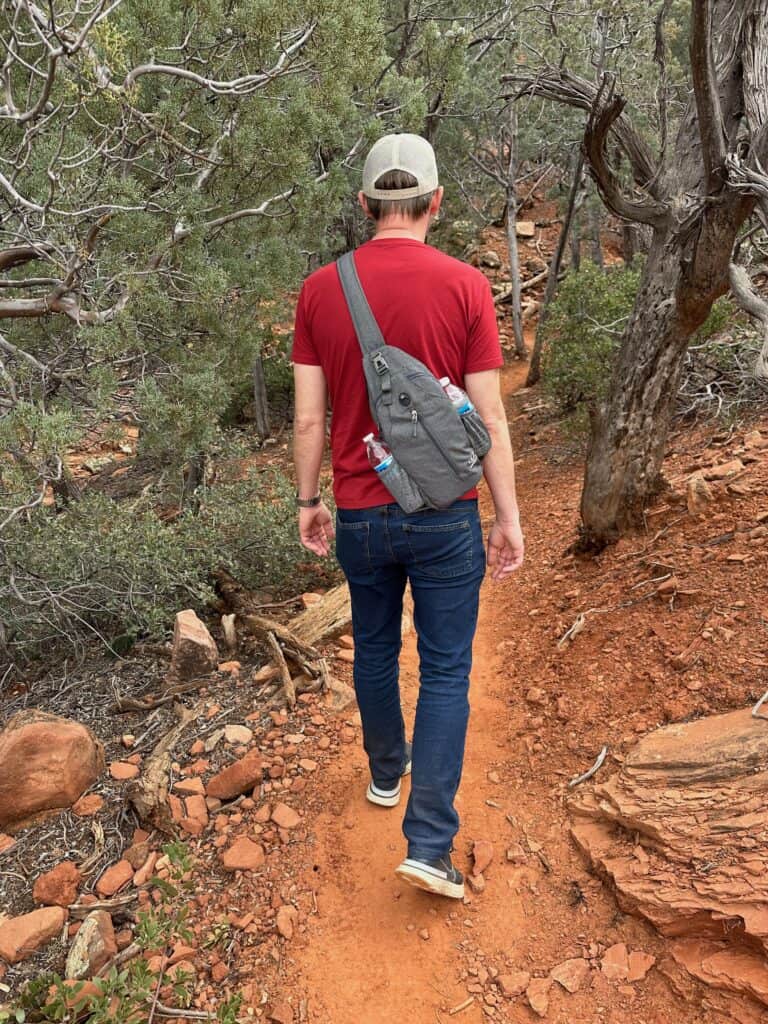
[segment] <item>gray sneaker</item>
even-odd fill
[[[452,865],[450,853],[441,858],[429,861],[424,861],[411,858],[407,858],[400,864],[395,873],[400,878],[412,885],[431,893],[461,900],[464,896],[464,882],[463,875]]]
[[[400,799],[401,785],[399,781],[394,789],[386,790],[377,787],[372,780],[368,786],[366,793],[366,797],[368,801],[378,806],[389,807],[393,807],[397,805]],[[403,778],[411,773],[412,765],[412,744],[407,742],[405,746],[405,764],[401,774]]]

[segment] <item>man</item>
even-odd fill
[[[403,824],[409,851],[396,872],[402,879],[431,892],[456,898],[464,897],[463,876],[451,863],[452,842],[460,824],[453,802],[460,781],[469,708],[468,695],[472,645],[486,560],[474,488],[448,508],[405,514],[393,500],[369,464],[363,437],[377,430],[369,408],[359,346],[334,263],[307,278],[298,301],[292,357],[295,374],[295,458],[300,538],[306,549],[327,556],[334,532],[331,515],[318,494],[328,397],[332,408],[331,443],[335,501],[337,505],[336,554],[350,586],[355,647],[354,680],[371,774],[366,797],[378,806],[393,807],[400,801],[400,777],[412,771],[411,791]],[[424,243],[428,227],[439,211],[443,196],[432,147],[420,136],[399,133],[379,139],[366,157],[359,203],[375,226],[374,237],[354,252],[359,279],[386,341],[420,359],[438,379],[446,376],[465,389],[489,429],[493,445],[482,466],[494,502],[496,518],[489,532],[487,560],[494,579],[500,580],[523,564],[523,545],[515,489],[513,455],[499,387],[499,368],[503,364],[491,291],[483,274]],[[407,579],[411,583],[420,662],[420,686],[412,745],[406,741],[398,684],[402,600]]]

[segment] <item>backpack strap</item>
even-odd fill
[[[359,344],[364,355],[369,356],[380,380],[380,385],[384,403],[388,406],[392,401],[390,371],[384,355],[380,349],[386,346],[386,342],[372,312],[359,279],[354,260],[354,253],[350,251],[341,256],[336,262],[338,272],[342,288]]]

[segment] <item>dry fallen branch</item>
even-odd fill
[[[608,753],[608,746],[603,746],[594,764],[589,770],[582,774],[575,777],[568,782],[568,787],[572,788],[586,781],[595,775],[604,762]]]
[[[266,637],[280,671],[283,684],[284,693],[286,701],[289,707],[293,708],[296,704],[296,689],[282,649],[273,632],[267,632]]]

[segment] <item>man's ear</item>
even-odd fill
[[[359,203],[367,218],[373,219],[367,203],[367,198],[361,189],[358,193],[358,199]]]
[[[442,201],[444,193],[444,189],[442,186],[438,186],[434,193],[430,204],[429,211],[430,216],[434,217],[438,214]]]

